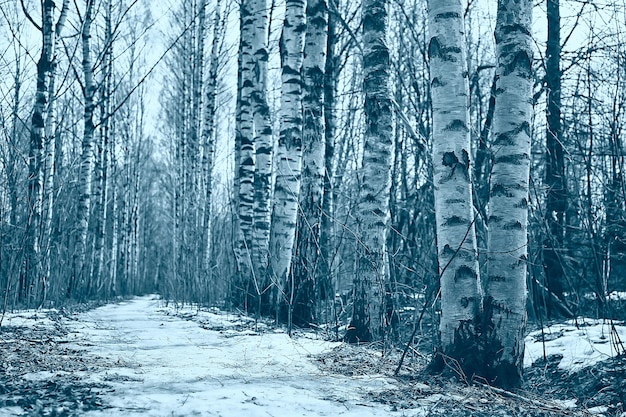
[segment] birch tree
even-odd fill
[[[254,150],[255,154],[254,171],[254,214],[251,249],[253,265],[259,276],[266,273],[268,262],[271,213],[271,179],[273,144],[272,137],[272,127],[267,97],[268,79],[268,31],[269,21],[267,0],[250,0],[251,26],[250,32],[252,60],[252,85],[250,98],[253,110],[254,132]]]
[[[320,281],[322,271],[319,246],[321,230],[323,197],[325,140],[325,129],[323,116],[325,68],[328,24],[327,19],[327,6],[325,0],[308,0],[306,8],[306,29],[302,75],[303,89],[303,130],[302,135],[303,161],[301,189],[298,203],[302,211],[298,211],[296,253],[293,268],[293,286],[290,296],[293,323],[300,326],[313,322],[315,318],[314,306],[316,297],[316,287]]]
[[[203,143],[203,173],[205,190],[204,199],[204,218],[203,239],[204,243],[203,266],[207,278],[210,274],[211,262],[212,216],[212,198],[213,172],[215,145],[215,137],[214,139],[218,72],[220,39],[221,33],[220,0],[216,0],[213,33],[209,69],[208,80],[206,88],[206,100],[204,114]]]
[[[336,98],[337,82],[339,74],[339,57],[337,53],[338,36],[337,31],[338,17],[333,13],[328,13],[326,51],[326,57],[324,67],[324,88],[323,103],[324,125],[324,172],[322,206],[322,214],[320,236],[320,252],[321,268],[320,275],[322,288],[331,287],[332,277],[332,270],[331,259],[333,248],[333,224],[332,220],[334,211],[333,196],[333,165],[335,150],[336,116]],[[327,7],[337,10],[338,0],[327,0]]]
[[[105,266],[105,253],[108,199],[109,197],[111,148],[109,144],[111,140],[112,115],[113,63],[113,27],[112,22],[113,0],[107,0],[105,12],[105,45],[103,53],[103,65],[101,85],[101,110],[100,139],[98,145],[99,174],[97,183],[99,188],[99,199],[96,214],[96,233],[94,247],[93,282],[96,289],[103,286],[103,270]]]
[[[38,293],[34,287],[41,285],[42,304],[43,303],[50,272],[49,251],[53,193],[54,139],[56,125],[55,94],[55,81],[59,40],[66,19],[69,0],[62,1],[58,21],[54,22],[54,11],[56,7],[54,1],[44,0],[41,4],[42,12],[41,26],[36,23],[24,7],[23,10],[30,21],[42,35],[42,45],[41,54],[37,64],[37,78],[35,100],[31,121],[31,132],[29,154],[28,195],[28,216],[26,236],[26,258],[25,269],[21,278],[18,297],[24,301]],[[42,243],[44,252],[42,265]],[[43,202],[47,202],[46,209]]]
[[[480,309],[480,289],[477,251],[474,227],[471,183],[468,86],[464,32],[463,9],[461,0],[428,1],[428,18],[430,37],[428,48],[433,116],[432,151],[437,242],[441,295],[441,317],[440,322],[441,354],[459,361],[461,368],[470,375],[481,366],[476,355],[478,347],[478,321]]]
[[[350,343],[377,341],[383,340],[385,323],[384,294],[388,271],[386,248],[386,225],[389,217],[388,206],[389,197],[392,142],[392,118],[389,88],[389,51],[386,43],[387,25],[387,0],[364,0],[362,7],[363,37],[363,88],[365,95],[365,124],[364,144],[360,190],[356,222],[358,236],[354,282],[354,310],[345,338]]]
[[[248,296],[252,291],[252,287],[258,293],[259,289],[255,279],[251,275],[252,268],[251,260],[253,215],[255,155],[253,113],[251,98],[253,83],[253,75],[254,65],[251,41],[254,21],[251,0],[242,0],[240,4],[240,38],[238,58],[238,82],[235,137],[235,182],[236,234],[235,253],[239,277],[234,290],[244,292],[243,303],[246,308]]]
[[[489,211],[488,273],[485,288],[484,311],[485,320],[484,327],[486,368],[488,380],[506,388],[520,385],[523,370],[524,336],[526,316],[527,230],[530,157],[530,126],[532,111],[532,40],[531,36],[532,2],[528,0],[498,0],[497,22],[495,32],[497,60],[496,75],[497,79],[496,98],[493,126],[493,168],[491,176]]]
[[[91,202],[93,169],[94,165],[94,135],[95,129],[94,118],[96,86],[94,79],[94,74],[91,53],[91,27],[93,20],[93,12],[94,0],[85,0],[86,6],[83,18],[81,35],[82,45],[82,59],[84,107],[83,134],[79,181],[79,196],[76,219],[77,223],[72,275],[67,290],[67,298],[76,297],[75,291],[86,277],[85,268],[87,249],[87,239]]]
[[[281,84],[280,134],[276,158],[276,174],[273,209],[271,223],[270,248],[271,272],[276,280],[278,302],[282,297],[290,270],[295,237],[298,208],[298,198],[300,191],[302,160],[302,70],[304,41],[306,25],[306,0],[287,0],[284,24],[280,41],[280,51],[282,72]]]

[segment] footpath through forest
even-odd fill
[[[413,377],[391,378],[398,355],[381,356],[380,352],[327,341],[315,333],[301,333],[291,338],[282,330],[244,316],[186,308],[167,307],[155,296],[146,296],[77,313],[64,314],[54,311],[13,313],[6,316],[0,330],[0,416],[75,416],[313,416],[467,416],[614,415],[623,405],[616,402],[607,408],[567,397],[561,400],[548,400],[528,391],[523,394],[500,392],[491,388],[463,386],[443,377],[430,378],[409,367],[422,367],[426,360],[418,355],[406,365]],[[534,371],[537,382],[547,374],[563,381],[565,375],[546,363],[540,376]],[[554,382],[545,379],[546,386]]]

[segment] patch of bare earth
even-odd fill
[[[0,330],[0,413],[8,411],[15,415],[42,416],[75,416],[87,411],[107,407],[101,400],[100,394],[111,389],[106,386],[86,381],[85,376],[106,367],[105,363],[79,349],[68,340],[68,331],[58,313],[47,313],[47,318],[52,319],[53,327],[48,322],[46,325],[22,326],[1,325]]]
[[[458,378],[429,374],[426,369],[429,358],[414,351],[414,357],[406,362],[397,378],[398,389],[371,392],[369,396],[372,400],[387,405],[394,411],[422,409],[425,416],[468,417],[525,416],[613,416],[622,417],[626,392],[626,371],[624,358],[620,361],[621,365],[616,367],[617,360],[603,362],[592,369],[587,369],[575,374],[541,371],[538,366],[526,370],[527,376],[523,388],[514,392],[506,391],[477,382],[471,385],[459,383]],[[400,353],[396,352],[383,355],[378,351],[361,346],[342,345],[329,352],[314,358],[321,371],[348,376],[380,374],[386,376],[392,376],[399,362]],[[415,413],[408,411],[408,416]]]
[[[559,369],[558,364],[561,359],[560,355],[555,355],[543,360],[536,361],[532,367],[526,369],[526,373],[528,390],[537,393],[541,393],[548,397],[562,400],[574,398],[580,408],[588,410],[596,410],[606,416],[626,417],[626,356],[623,355],[602,361],[592,366],[586,367],[576,372],[571,373]]]

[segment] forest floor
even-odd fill
[[[167,306],[155,296],[147,296],[82,311],[24,311],[6,314],[0,328],[0,416],[338,416],[475,416],[626,416],[626,358],[619,356],[619,338],[626,342],[626,326],[585,320],[556,325],[541,332],[533,332],[527,337],[526,381],[523,389],[512,393],[481,385],[468,386],[448,377],[434,377],[424,372],[428,356],[414,350],[397,378],[392,376],[399,359],[399,351],[382,355],[380,351],[325,340],[324,335],[311,332],[298,332],[290,337],[281,329],[245,316],[188,307]]]

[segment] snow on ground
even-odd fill
[[[84,415],[103,416],[154,416],[177,415],[228,416],[304,416],[308,415],[375,416],[388,416],[389,412],[384,405],[365,404],[360,397],[367,392],[392,388],[395,380],[379,375],[358,378],[324,375],[308,357],[330,349],[337,344],[309,338],[291,338],[282,331],[240,332],[234,330],[243,323],[240,317],[221,314],[203,313],[192,321],[168,314],[157,297],[149,296],[122,303],[105,306],[85,313],[73,324],[78,344],[88,349],[90,353],[113,360],[119,367],[84,376],[94,382],[108,382],[115,390],[104,395],[103,401],[114,408],[89,412]],[[205,322],[204,326],[222,330],[204,330],[198,322]]]
[[[607,300],[614,301],[626,301],[626,292],[622,292],[614,291],[607,295]]]
[[[44,309],[40,310],[22,310],[14,312],[6,312],[1,319],[0,325],[5,326],[28,327],[53,327],[54,322],[50,319],[50,314],[58,314],[57,309]]]
[[[73,348],[92,358],[94,366],[86,367],[78,363],[70,372],[73,377],[97,391],[99,399],[81,415],[92,416],[295,416],[424,416],[436,411],[454,396],[420,383],[411,389],[419,395],[409,395],[411,401],[408,407],[400,409],[372,398],[389,396],[407,389],[403,382],[375,372],[375,367],[369,367],[367,373],[355,372],[335,373],[316,364],[315,355],[336,353],[340,343],[323,341],[311,332],[291,338],[285,332],[244,316],[225,313],[216,310],[206,311],[190,307],[182,308],[168,307],[154,295],[101,307],[63,319],[63,346],[71,353]],[[573,372],[625,351],[619,340],[626,342],[626,325],[587,319],[579,319],[529,334],[526,340],[526,367],[547,355],[562,354],[559,368]],[[32,329],[59,326],[50,316],[59,315],[56,311],[23,311],[5,315],[3,326],[24,326]],[[31,371],[20,376],[27,381],[54,380],[61,372]],[[0,407],[0,415],[26,415],[17,407]],[[476,392],[456,400],[458,404],[474,404]]]
[[[565,323],[553,325],[530,333],[526,338],[526,347],[524,365],[529,366],[536,361],[544,358],[544,351],[546,357],[553,355],[562,355],[559,365],[560,369],[571,372],[575,372],[585,367],[594,365],[600,361],[626,353],[626,326],[618,322],[607,320],[596,320],[580,318],[576,320],[570,320]]]

